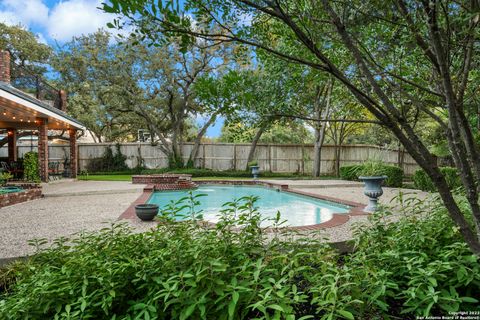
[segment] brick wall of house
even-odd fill
[[[46,119],[42,119],[38,121],[40,121],[40,125],[38,129],[38,151],[40,175],[41,180],[48,183],[48,127]]]
[[[77,160],[77,156],[78,152],[77,145],[76,130],[71,129],[69,130],[70,146],[70,159],[71,177],[76,179],[78,170],[77,165],[78,161]]]

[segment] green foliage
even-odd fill
[[[255,207],[255,198],[243,198],[225,204],[214,228],[198,222],[202,215],[196,209],[201,197],[189,195],[168,207],[161,215],[161,222],[156,229],[143,233],[134,233],[124,225],[118,224],[94,233],[82,234],[72,239],[59,239],[49,248],[30,258],[0,272],[0,286],[5,291],[0,297],[0,319],[80,318],[85,319],[115,318],[120,319],[253,319],[368,319],[409,318],[477,309],[480,286],[480,265],[478,257],[471,253],[440,202],[413,202],[401,194],[400,199],[402,216],[399,222],[386,223],[389,211],[378,212],[370,217],[370,224],[357,228],[354,254],[340,255],[314,238],[303,239],[280,231],[281,220],[279,215],[271,221],[273,229],[266,242],[266,230],[260,227],[262,218]],[[176,223],[174,217],[183,209],[190,220]],[[47,241],[37,240],[31,244],[39,247]]]
[[[395,166],[385,165],[383,169],[383,174],[387,176],[387,178],[385,181],[385,185],[389,187],[402,187],[403,183],[404,174],[403,170],[399,167]]]
[[[129,169],[125,162],[127,158],[121,152],[120,144],[117,143],[115,146],[116,151],[114,155],[111,147],[106,147],[104,154],[101,158],[95,158],[90,160],[87,165],[87,172],[103,172],[124,171],[128,171]],[[141,170],[140,166],[137,170]]]
[[[32,32],[20,26],[9,26],[3,23],[0,23],[0,48],[9,50],[17,60],[16,62],[22,65],[29,65],[29,69],[41,73],[46,70],[44,65],[50,57],[52,52],[52,48],[46,44],[40,42],[38,37]],[[14,78],[21,75],[13,73],[12,76]]]
[[[247,167],[258,166],[258,160],[253,160],[249,162],[248,161]]]
[[[32,151],[30,152],[25,153],[24,158],[23,164],[24,168],[24,176],[25,180],[32,182],[40,182],[39,165],[38,153]]]
[[[281,123],[273,123],[262,135],[259,140],[259,143],[297,144],[312,143],[313,139],[312,133],[306,128],[304,124],[292,121],[284,121]],[[218,139],[219,142],[235,143],[250,143],[253,139],[258,128],[259,123],[254,123],[250,126],[247,126],[243,123],[227,123],[222,127],[220,136]]]
[[[358,178],[359,174],[358,174],[362,167],[362,165],[347,165],[349,166],[344,166],[340,167],[339,172],[341,178],[345,180],[351,180],[349,181],[358,180]]]
[[[367,161],[362,164],[361,168],[358,172],[359,176],[379,176],[384,175],[383,171],[384,167],[384,165],[381,161],[377,161],[371,160],[372,161]]]
[[[96,141],[114,141],[118,139],[126,140],[139,130],[145,128],[145,124],[141,121],[139,117],[129,112],[122,112],[118,110],[132,108],[140,101],[144,102],[143,92],[136,87],[137,74],[122,71],[131,67],[132,59],[141,57],[143,53],[142,49],[135,52],[129,51],[112,41],[112,36],[107,32],[100,30],[94,33],[73,38],[70,42],[65,43],[57,49],[51,60],[52,65],[59,77],[58,81],[61,88],[71,93],[68,100],[68,112],[88,127]],[[125,94],[130,91],[129,100],[125,100]]]
[[[415,173],[413,177],[414,186],[418,189],[425,191],[429,191],[432,192],[437,191],[431,179],[423,169],[418,169]],[[458,173],[457,169],[452,167],[441,167],[440,170],[442,174],[443,174],[450,189],[454,189],[462,187],[462,183]]]
[[[357,237],[355,253],[347,258],[346,262],[356,274],[351,281],[359,284],[358,290],[363,290],[368,297],[364,302],[366,307],[373,306],[379,310],[391,310],[395,305],[400,304],[400,317],[407,318],[409,313],[418,316],[438,315],[466,310],[478,310],[478,294],[480,289],[479,258],[472,253],[463,241],[458,229],[448,216],[448,212],[438,199],[423,201],[413,198],[409,199],[404,195],[399,195],[401,207],[394,210],[402,212],[403,216],[398,223],[386,223],[386,219],[393,213],[387,210],[372,215],[370,219],[372,226],[368,231],[357,229],[355,233]],[[463,198],[458,202],[466,202]],[[464,214],[470,215],[469,211]]]
[[[374,173],[370,175],[384,175],[388,177],[385,181],[385,185],[389,187],[402,187],[404,174],[402,169],[396,166],[386,165],[385,164],[376,162],[375,164],[370,165],[366,168],[366,164],[356,165],[344,166],[340,168],[340,178],[347,180],[358,180],[358,177],[364,175],[369,175],[372,173]]]
[[[8,181],[8,180],[13,178],[13,175],[11,173],[7,172],[0,172],[0,185],[5,185]]]

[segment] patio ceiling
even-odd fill
[[[39,123],[38,119],[48,119],[48,129],[57,130],[77,129],[85,131],[85,127],[79,122],[62,111],[19,90],[5,83],[0,82],[0,128],[29,129],[34,129],[38,128]]]

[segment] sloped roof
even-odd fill
[[[13,95],[25,101],[27,101],[35,105],[40,108],[40,112],[42,111],[41,109],[45,110],[48,114],[52,113],[56,115],[56,119],[67,122],[71,124],[77,128],[82,130],[86,129],[84,125],[81,122],[70,116],[61,110],[54,107],[14,87],[7,83],[0,81],[0,90],[4,91]]]

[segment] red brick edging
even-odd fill
[[[335,227],[344,224],[349,220],[351,216],[369,215],[363,211],[366,205],[359,203],[340,199],[292,189],[289,189],[288,185],[282,184],[277,184],[269,182],[253,180],[207,180],[205,181],[195,181],[196,184],[201,185],[207,184],[242,185],[259,185],[279,189],[283,191],[306,196],[322,200],[336,203],[350,207],[350,212],[341,214],[335,213],[332,215],[332,219],[322,223],[313,225],[299,226],[286,227],[288,230],[309,231]],[[142,195],[134,201],[126,211],[120,215],[118,219],[137,219],[135,212],[135,205],[146,203],[154,191],[154,186],[150,185],[145,187]]]
[[[8,193],[0,195],[0,208],[20,203],[40,198],[42,197],[42,190],[41,186],[34,184],[35,185],[29,184],[16,184],[12,186],[22,187],[24,190],[16,192]]]
[[[148,186],[147,186],[139,197],[119,216],[118,220],[125,219],[139,219],[136,217],[135,210],[135,206],[138,204],[143,204],[147,202],[151,195],[154,191],[153,187],[148,188]]]

